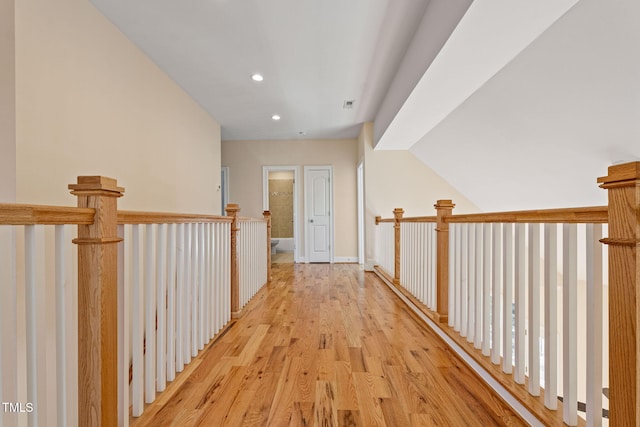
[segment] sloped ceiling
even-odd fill
[[[408,144],[414,154],[484,210],[518,209],[606,204],[606,192],[597,187],[596,177],[606,174],[607,167],[614,162],[640,159],[640,53],[638,47],[640,40],[640,2],[633,0],[606,2],[598,0],[581,0],[488,81],[423,136]]]

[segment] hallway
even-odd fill
[[[375,426],[474,426],[525,425],[522,421],[498,398],[428,329],[417,322],[390,290],[373,274],[364,272],[356,265],[314,265],[274,264],[272,284],[259,292],[243,311],[243,316],[198,356],[138,419],[132,419],[132,426]]]

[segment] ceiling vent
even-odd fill
[[[346,109],[352,109],[355,102],[355,100],[345,100],[343,104],[343,108]]]

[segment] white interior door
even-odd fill
[[[332,262],[332,256],[333,237],[332,226],[332,205],[331,166],[314,166],[312,167],[305,167],[305,188],[306,236],[307,262],[315,263],[320,262]]]

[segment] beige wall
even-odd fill
[[[335,256],[340,258],[357,257],[357,220],[356,185],[357,140],[301,140],[299,141],[222,141],[222,164],[229,167],[230,202],[240,204],[242,216],[261,216],[263,191],[262,174],[262,166],[300,166],[298,210],[298,236],[303,237],[304,165],[333,165],[333,178],[335,225]],[[304,240],[302,237],[299,242],[301,256],[304,256]]]
[[[392,212],[394,208],[404,208],[404,216],[436,215],[433,206],[438,199],[452,199],[456,206],[454,212],[462,213],[473,212],[480,212],[478,208],[464,196],[408,151],[373,150],[373,124],[369,122],[363,125],[358,141],[363,146],[364,160],[365,190],[365,258],[368,268],[374,260],[375,242],[375,216],[379,215],[385,218],[393,217]]]
[[[213,213],[219,213],[220,193],[216,190],[220,182],[220,127],[213,119],[86,0],[23,0],[16,3],[17,186],[17,200],[21,202],[74,205],[75,199],[67,193],[67,184],[74,182],[77,175],[100,174],[115,178],[127,189],[119,205],[127,209]]]
[[[14,202],[16,185],[15,156],[15,43],[14,18],[14,0],[0,0],[0,203]]]

